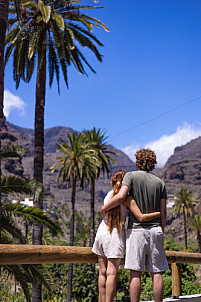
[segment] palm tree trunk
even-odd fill
[[[184,207],[183,210],[183,214],[184,222],[184,226],[185,240],[185,248],[187,249],[188,248],[187,243],[187,235],[186,222],[186,217]]]
[[[76,179],[75,177],[72,181],[72,186],[71,201],[72,209],[70,223],[70,246],[73,246],[74,244],[74,233],[75,215],[75,203],[76,185]],[[68,273],[67,290],[67,297],[66,302],[71,302],[72,298],[72,287],[73,269],[73,265],[71,262],[68,267]]]
[[[26,241],[28,237],[29,225],[27,221],[25,224],[25,235]]]
[[[201,236],[200,231],[197,231],[197,235],[198,249],[199,253],[201,253]]]
[[[94,241],[95,237],[95,213],[94,209],[95,199],[95,180],[93,179],[91,179],[91,235],[90,246],[93,246]]]
[[[7,25],[8,15],[9,0],[0,0],[0,132],[2,131],[4,122],[3,106],[4,90],[4,57],[5,39]],[[1,243],[1,212],[2,214],[1,199],[2,192],[1,177],[2,174],[1,169],[1,154],[0,157],[0,245]],[[1,132],[0,134],[0,150],[1,148]]]
[[[43,57],[43,61],[40,70],[38,66],[38,70],[37,72],[36,93],[35,117],[35,134],[34,155],[34,179],[43,184],[44,151],[44,115],[45,97],[46,75],[46,49],[44,49]],[[42,245],[42,240],[43,230],[42,225],[35,221],[33,224],[33,237],[32,241],[34,245]],[[32,302],[38,302],[42,301],[42,284],[39,280],[36,284],[32,285]],[[40,201],[34,201],[34,206],[38,208],[43,209],[43,201],[39,202]],[[38,64],[39,67],[39,61]]]

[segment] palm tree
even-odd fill
[[[80,12],[80,8],[89,8],[74,5],[75,1],[61,1],[63,0],[51,1],[21,1],[22,11],[22,20],[20,25],[12,15],[16,14],[16,10],[11,7],[11,17],[8,21],[12,28],[7,37],[7,41],[8,45],[6,53],[6,61],[14,49],[14,75],[17,88],[21,78],[28,82],[33,72],[36,56],[37,58],[36,104],[35,109],[35,130],[34,163],[34,178],[41,183],[43,182],[43,157],[44,135],[44,111],[45,97],[46,75],[46,56],[48,51],[49,67],[49,84],[52,85],[54,74],[56,72],[59,91],[59,64],[61,65],[66,85],[68,85],[67,72],[67,66],[72,62],[80,73],[86,74],[84,67],[82,62],[86,63],[89,68],[94,72],[93,68],[88,63],[74,42],[76,40],[81,46],[85,46],[94,52],[98,60],[102,62],[102,58],[93,42],[94,41],[101,46],[103,45],[91,34],[92,25],[107,29],[101,22]],[[40,225],[35,224],[33,230],[33,244],[42,244],[42,229]],[[42,203],[34,203],[37,207],[42,208]],[[84,25],[86,29],[77,25],[78,22]],[[35,300],[39,299],[37,296]]]
[[[181,189],[178,194],[174,205],[173,208],[173,214],[181,216],[182,215],[183,215],[183,219],[185,238],[185,246],[186,250],[188,248],[187,241],[187,235],[186,220],[188,216],[192,216],[194,209],[194,204],[196,203],[192,198],[192,192],[187,190],[188,189]]]
[[[87,142],[91,144],[91,145],[97,152],[97,156],[101,164],[102,165],[97,167],[97,174],[95,178],[91,178],[91,240],[90,244],[92,247],[95,237],[95,213],[94,209],[95,199],[95,180],[100,176],[101,172],[104,177],[105,172],[109,178],[110,172],[110,168],[111,162],[117,162],[110,156],[115,154],[116,153],[112,151],[112,147],[110,145],[109,146],[107,141],[106,141],[108,137],[105,136],[105,131],[101,131],[101,129],[96,129],[95,127],[91,130],[85,130],[84,132],[86,139]]]
[[[99,163],[96,154],[95,150],[91,146],[91,145],[86,143],[84,135],[82,133],[78,134],[74,131],[71,136],[68,132],[67,137],[69,142],[67,142],[60,137],[61,144],[57,142],[57,146],[60,148],[56,151],[63,152],[63,155],[56,158],[58,160],[51,168],[52,172],[61,167],[58,173],[57,182],[62,175],[62,185],[67,181],[67,187],[71,183],[72,190],[71,195],[71,203],[72,207],[70,223],[70,246],[74,246],[74,235],[75,213],[75,200],[77,181],[79,181],[80,185],[83,187],[85,181],[87,181],[91,178],[96,177],[97,171],[97,167]],[[73,264],[69,264],[68,275],[67,301],[71,301],[72,293],[72,282],[73,268]]]
[[[35,0],[25,1],[21,0],[22,14],[22,21],[18,22],[16,17],[12,17],[17,14],[14,6],[14,2],[10,0],[10,16],[9,20],[10,30],[6,38],[7,47],[5,57],[6,63],[12,52],[13,52],[14,79],[18,88],[21,78],[26,82],[29,82],[33,73],[35,62],[37,61],[36,95],[35,114],[35,133],[34,156],[34,178],[43,184],[44,146],[44,115],[47,63],[47,57],[48,55],[49,82],[50,88],[53,82],[54,74],[56,74],[59,92],[59,71],[61,66],[65,82],[68,88],[67,66],[72,63],[80,74],[86,74],[83,62],[90,68],[92,72],[95,72],[86,59],[78,47],[79,44],[82,47],[86,47],[92,51],[101,63],[102,57],[97,48],[94,42],[101,46],[103,44],[91,33],[93,26],[108,30],[104,24],[95,18],[81,12],[82,9],[89,9],[94,8],[89,6],[78,6],[79,0]],[[33,244],[42,244],[42,229],[40,225],[35,224],[33,230]],[[35,202],[35,206],[39,208],[43,207],[42,203]],[[39,300],[39,289],[38,291],[38,297],[32,301],[34,302]]]
[[[190,226],[197,232],[197,236],[198,250],[200,254],[201,252],[201,232],[200,234],[201,228],[201,215],[196,215],[192,217],[191,216],[190,222]]]

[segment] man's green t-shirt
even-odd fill
[[[123,185],[130,187],[130,192],[129,194],[133,196],[136,203],[139,208],[143,214],[145,213],[149,213],[153,212],[160,211],[160,199],[167,199],[167,195],[165,185],[163,181],[159,178],[150,172],[143,171],[139,170],[140,171],[135,171],[126,173],[123,180]],[[130,212],[129,216],[128,229],[143,227],[151,227],[160,225],[160,218],[157,218],[151,221],[145,222],[139,222],[135,216]]]

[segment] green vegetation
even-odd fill
[[[196,202],[193,200],[192,196],[192,192],[187,190],[188,189],[181,189],[178,194],[177,197],[176,201],[173,207],[173,213],[176,215],[183,216],[183,220],[185,236],[185,248],[188,249],[187,239],[187,235],[186,222],[187,217],[192,216],[192,215],[194,211],[194,206]]]
[[[60,226],[45,212],[39,209],[22,205],[18,203],[16,204],[11,203],[8,199],[9,195],[4,198],[4,201],[1,206],[1,243],[8,244],[13,243],[17,244],[18,243],[25,244],[26,240],[19,222],[30,221],[28,222],[38,221],[40,224],[45,226],[51,231],[52,235],[56,235],[62,232]],[[14,278],[15,282],[19,283],[24,293],[25,297],[28,302],[31,301],[29,286],[30,283],[35,284],[39,279],[44,286],[50,290],[51,286],[49,282],[48,274],[46,270],[35,265],[4,265],[2,268],[2,278],[10,279]],[[13,175],[1,176],[2,192],[5,194],[28,194],[36,199],[42,198],[43,194],[43,187],[34,180],[27,179]],[[3,146],[0,151],[2,158],[8,158],[9,156],[16,157],[20,157],[25,154],[23,147],[17,146]],[[6,288],[8,288],[7,283],[5,283]],[[1,292],[4,292],[4,287]]]
[[[201,215],[196,215],[190,218],[190,225],[196,232],[197,237],[198,249],[199,253],[201,253],[201,236],[200,232],[201,228]]]

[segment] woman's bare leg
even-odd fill
[[[102,256],[98,256],[99,266],[99,277],[98,281],[99,291],[101,302],[106,302],[106,288],[107,272],[107,258]]]
[[[109,260],[108,258],[107,268],[107,272],[106,289],[106,302],[113,302],[115,294],[116,288],[116,281],[118,269],[120,264],[121,260],[120,258],[110,258]],[[102,302],[102,300],[100,301]]]

